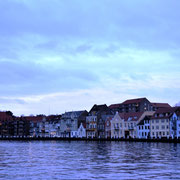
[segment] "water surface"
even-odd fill
[[[0,141],[0,179],[180,179],[180,144],[166,143],[129,142],[97,142],[75,141],[33,141],[29,142],[9,141]]]

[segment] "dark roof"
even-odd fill
[[[167,103],[153,103],[155,102],[151,103],[152,106],[158,108],[170,108],[171,106]]]
[[[63,114],[62,115],[63,118],[70,118],[73,114],[73,116],[78,117],[85,112],[86,112],[86,110],[82,110],[80,111],[74,111],[66,112]]]
[[[9,114],[6,112],[0,112],[0,119],[1,121],[6,120],[13,120],[13,116]]]
[[[107,111],[108,110],[108,106],[106,104],[100,105],[96,105],[96,104],[91,108],[90,113],[94,111],[96,112],[101,111]]]
[[[151,119],[163,119],[168,118],[175,112],[177,112],[175,111],[179,108],[175,107],[171,107],[169,108],[159,108],[152,117]]]
[[[122,104],[125,104],[123,105],[128,104],[139,103],[145,100],[149,101],[148,100],[147,98],[138,98],[136,99],[130,99],[123,102]]]
[[[152,116],[146,116],[136,125],[144,125],[144,120],[150,120]]]
[[[47,116],[24,116],[24,117],[27,121],[36,122],[41,122],[43,119],[44,118]]]
[[[119,116],[126,121],[130,120],[131,121],[138,121],[140,117],[141,117],[144,112],[130,112],[126,113],[119,113]]]
[[[121,103],[117,104],[112,104],[108,107],[111,109],[119,108],[121,105]]]

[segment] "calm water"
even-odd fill
[[[0,179],[180,179],[180,144],[158,143],[119,142],[95,142],[73,141],[69,142],[59,141],[36,141],[32,142],[0,141]]]

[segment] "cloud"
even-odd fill
[[[8,0],[4,1],[0,1],[0,22],[1,26],[0,31],[0,90],[2,106],[6,109],[10,108],[15,109],[10,102],[16,103],[16,112],[20,113],[20,111],[36,113],[39,111],[47,111],[47,104],[51,104],[53,98],[56,111],[58,113],[58,108],[64,110],[65,106],[70,109],[85,107],[90,107],[90,103],[112,103],[139,96],[147,96],[154,100],[164,101],[163,99],[173,104],[179,99],[179,70],[180,66],[179,59],[179,38],[180,24],[179,17],[180,13],[178,9],[180,2],[176,0],[172,2],[164,2],[163,0],[153,1],[136,0],[138,1],[100,0],[85,1],[79,0],[62,1],[54,0],[41,0],[37,1],[31,0]],[[28,103],[23,106],[19,101],[19,99]],[[38,101],[30,101],[32,96]],[[37,97],[41,97],[42,103]],[[54,96],[49,98],[52,93]],[[67,98],[67,104],[65,98]]]
[[[0,96],[0,103],[3,104],[18,104],[22,105],[26,104],[26,101],[25,101],[21,99],[5,98],[1,98]]]

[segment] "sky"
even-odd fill
[[[85,109],[89,111],[94,104],[108,104],[121,103],[127,99],[143,97],[147,97],[152,102],[166,102],[173,106],[180,102],[180,10],[180,0],[174,0],[94,0],[5,0],[0,0],[0,111],[11,110],[15,115],[46,114],[60,114],[66,111],[84,110]]]

